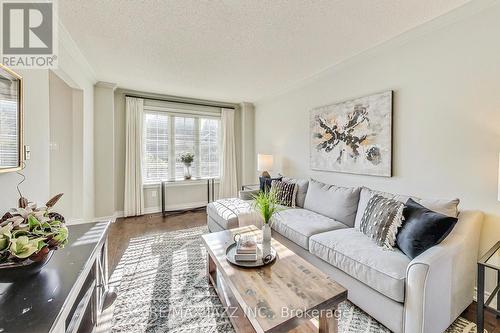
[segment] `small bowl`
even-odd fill
[[[29,259],[17,263],[15,262],[11,262],[0,264],[0,283],[10,283],[18,281],[32,275],[38,274],[42,269],[49,261],[53,255],[53,251],[49,251],[45,257],[41,260],[36,262]]]

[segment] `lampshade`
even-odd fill
[[[498,174],[499,172],[498,177],[498,201],[500,201],[500,153],[499,155],[499,170]]]
[[[259,154],[258,155],[258,165],[257,170],[260,171],[269,171],[273,169],[273,155]]]

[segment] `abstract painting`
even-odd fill
[[[319,107],[311,110],[310,119],[311,146],[310,151],[310,161],[311,169],[318,170],[391,177],[392,173],[392,90],[368,96]]]

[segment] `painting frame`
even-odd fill
[[[389,178],[393,176],[393,130],[394,108],[394,91],[389,89],[381,91],[313,108],[309,112],[309,143],[310,153],[309,159],[310,169],[314,171],[321,171],[360,175],[383,177]],[[345,119],[357,118],[359,114],[355,107],[367,105],[369,106],[364,107],[363,119],[358,123],[364,123],[366,134],[359,136],[352,136],[353,131],[363,131],[356,128],[359,124],[345,128],[343,127],[352,124]],[[324,127],[329,124],[324,121],[319,125],[317,116],[321,117],[329,114],[333,119],[339,118],[344,119],[345,126],[337,126],[337,119],[332,128]],[[347,132],[351,139],[344,139],[343,142],[332,144],[332,137],[326,142],[326,138],[317,139],[328,130],[334,129],[336,137],[343,138]],[[374,141],[370,149],[376,153],[362,151],[363,155],[352,156],[355,151],[366,145],[366,141]],[[352,161],[349,163],[349,156],[345,157],[341,154],[346,151],[345,146],[349,148]],[[368,118],[369,113],[381,123],[371,124]],[[373,162],[381,158],[380,167]],[[372,102],[374,106],[371,110],[365,111],[371,107]],[[323,132],[317,130],[320,125]],[[379,131],[374,130],[378,125]],[[338,133],[338,128],[343,129]],[[319,145],[324,150],[318,149]],[[327,156],[330,152],[332,156]],[[340,165],[345,161],[345,165]],[[335,155],[334,148],[337,154]]]

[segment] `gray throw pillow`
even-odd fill
[[[367,205],[361,221],[360,230],[362,232],[374,240],[377,245],[389,249],[393,249],[396,241],[396,236],[399,228],[401,227],[403,219],[403,211],[405,206],[402,202],[384,197],[379,195],[373,195]]]
[[[304,208],[331,218],[348,226],[353,227],[358,205],[360,188],[349,188],[326,184],[310,179],[305,201]]]

